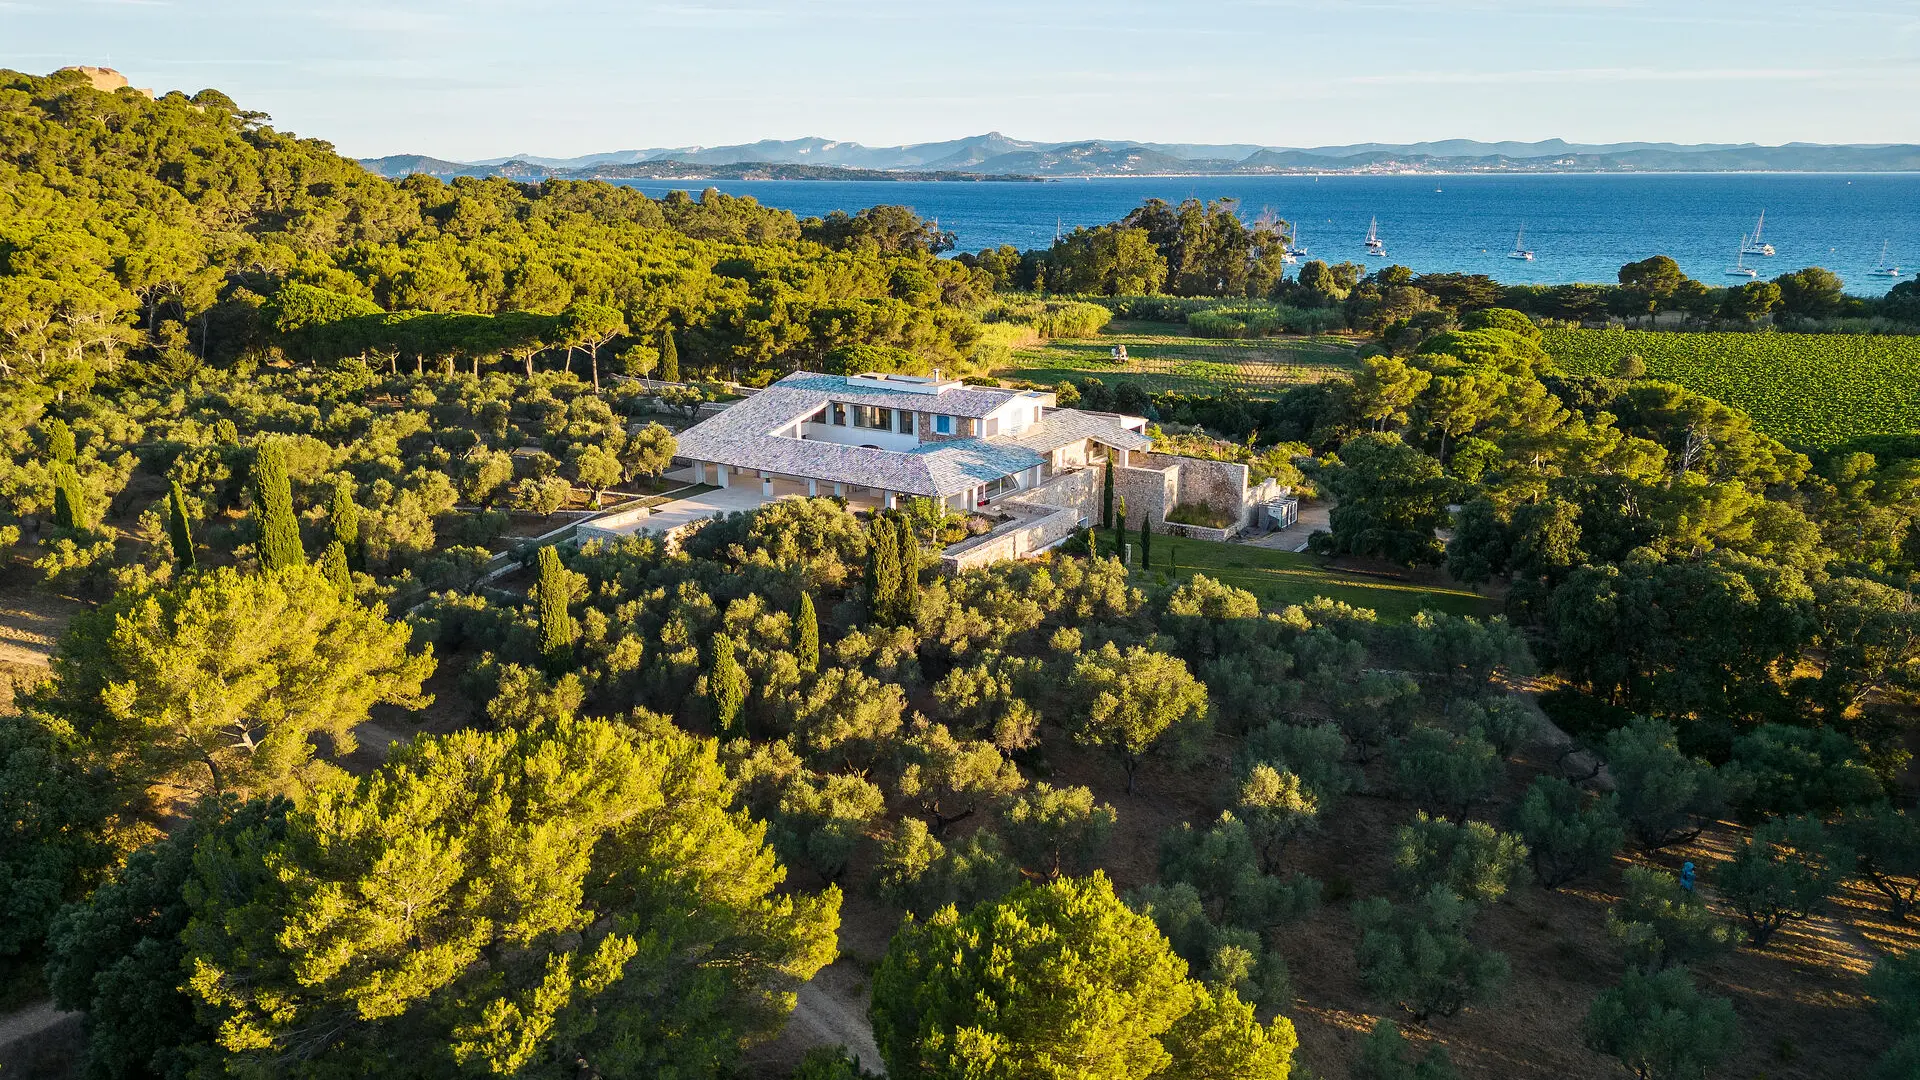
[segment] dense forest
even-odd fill
[[[806,220],[714,192],[653,199],[601,182],[381,179],[215,92],[147,98],[7,72],[0,93],[0,600],[63,615],[45,667],[0,656],[0,961],[12,1010],[43,1000],[85,1016],[75,1045],[24,1067],[81,1077],[859,1077],[1431,1080],[1504,1075],[1912,1075],[1920,1058],[1920,955],[1895,946],[1920,894],[1920,825],[1905,808],[1920,657],[1920,460],[1897,439],[1877,453],[1787,447],[1735,410],[1622,362],[1608,373],[1569,374],[1543,350],[1540,321],[1585,317],[1474,278],[1283,263],[1285,222],[1244,222],[1227,206],[1150,204],[1044,252],[939,257],[953,239],[899,206]],[[1317,556],[1372,576],[1429,575],[1481,589],[1488,613],[1386,616],[1330,600],[1272,605],[1105,521],[1049,557],[945,575],[933,558],[966,524],[924,500],[859,514],[837,499],[788,499],[663,540],[538,544],[555,512],[621,489],[655,492],[700,404],[796,369],[983,372],[1015,342],[1095,333],[1113,315],[1178,312],[1196,334],[1296,316],[1365,335],[1353,378],[1264,396],[1157,394],[1123,380],[1062,383],[1061,403],[1149,414],[1164,447],[1246,459],[1333,504]],[[1869,310],[1808,270],[1750,302],[1685,282],[1656,259],[1627,268],[1594,308],[1637,319],[1909,320],[1907,286]],[[794,1043],[792,1031],[829,971],[853,973],[857,1033]]]

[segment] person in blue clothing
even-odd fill
[[[1679,883],[1683,890],[1692,892],[1695,884],[1695,864],[1690,860],[1683,863],[1679,877]]]

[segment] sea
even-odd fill
[[[1740,174],[1597,174],[1322,176],[1185,176],[1076,179],[1035,182],[855,181],[619,181],[657,196],[669,190],[714,188],[808,216],[900,203],[957,234],[957,250],[1046,247],[1058,232],[1115,221],[1146,199],[1233,198],[1249,221],[1268,211],[1294,224],[1311,259],[1408,266],[1417,272],[1481,273],[1507,284],[1611,283],[1621,265],[1657,254],[1671,255],[1690,276],[1714,286],[1746,280],[1728,273],[1740,261],[1767,278],[1810,265],[1837,272],[1853,295],[1875,296],[1920,271],[1920,174]],[[1774,246],[1775,256],[1740,255],[1741,242],[1765,214],[1761,240]],[[1386,256],[1367,258],[1363,240],[1375,220]],[[1509,258],[1522,231],[1532,261]],[[1871,274],[1881,264],[1902,267],[1900,279]]]

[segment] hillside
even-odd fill
[[[1920,170],[1920,146],[1829,146],[1797,143],[1780,146],[1651,143],[1579,144],[1556,139],[1533,142],[1483,142],[1461,139],[1401,144],[1367,143],[1312,148],[1095,140],[1047,143],[1021,140],[992,132],[963,139],[882,148],[826,139],[766,140],[729,146],[644,149],[571,158],[518,157],[459,164],[405,154],[363,162],[384,175],[405,175],[395,170],[416,158],[432,175],[494,175],[485,170],[517,163],[535,164],[557,175],[604,175],[594,169],[645,164],[719,167],[796,165],[907,173],[956,172],[1070,177],[1136,175],[1415,172],[1871,172]],[[847,174],[824,172],[792,178],[856,178]]]

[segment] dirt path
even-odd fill
[[[884,1069],[867,1016],[868,990],[866,978],[857,966],[842,960],[821,971],[798,991],[796,1008],[779,1036],[749,1054],[749,1074],[770,1079],[787,1077],[809,1049],[818,1046],[845,1046],[866,1072],[884,1075]]]

